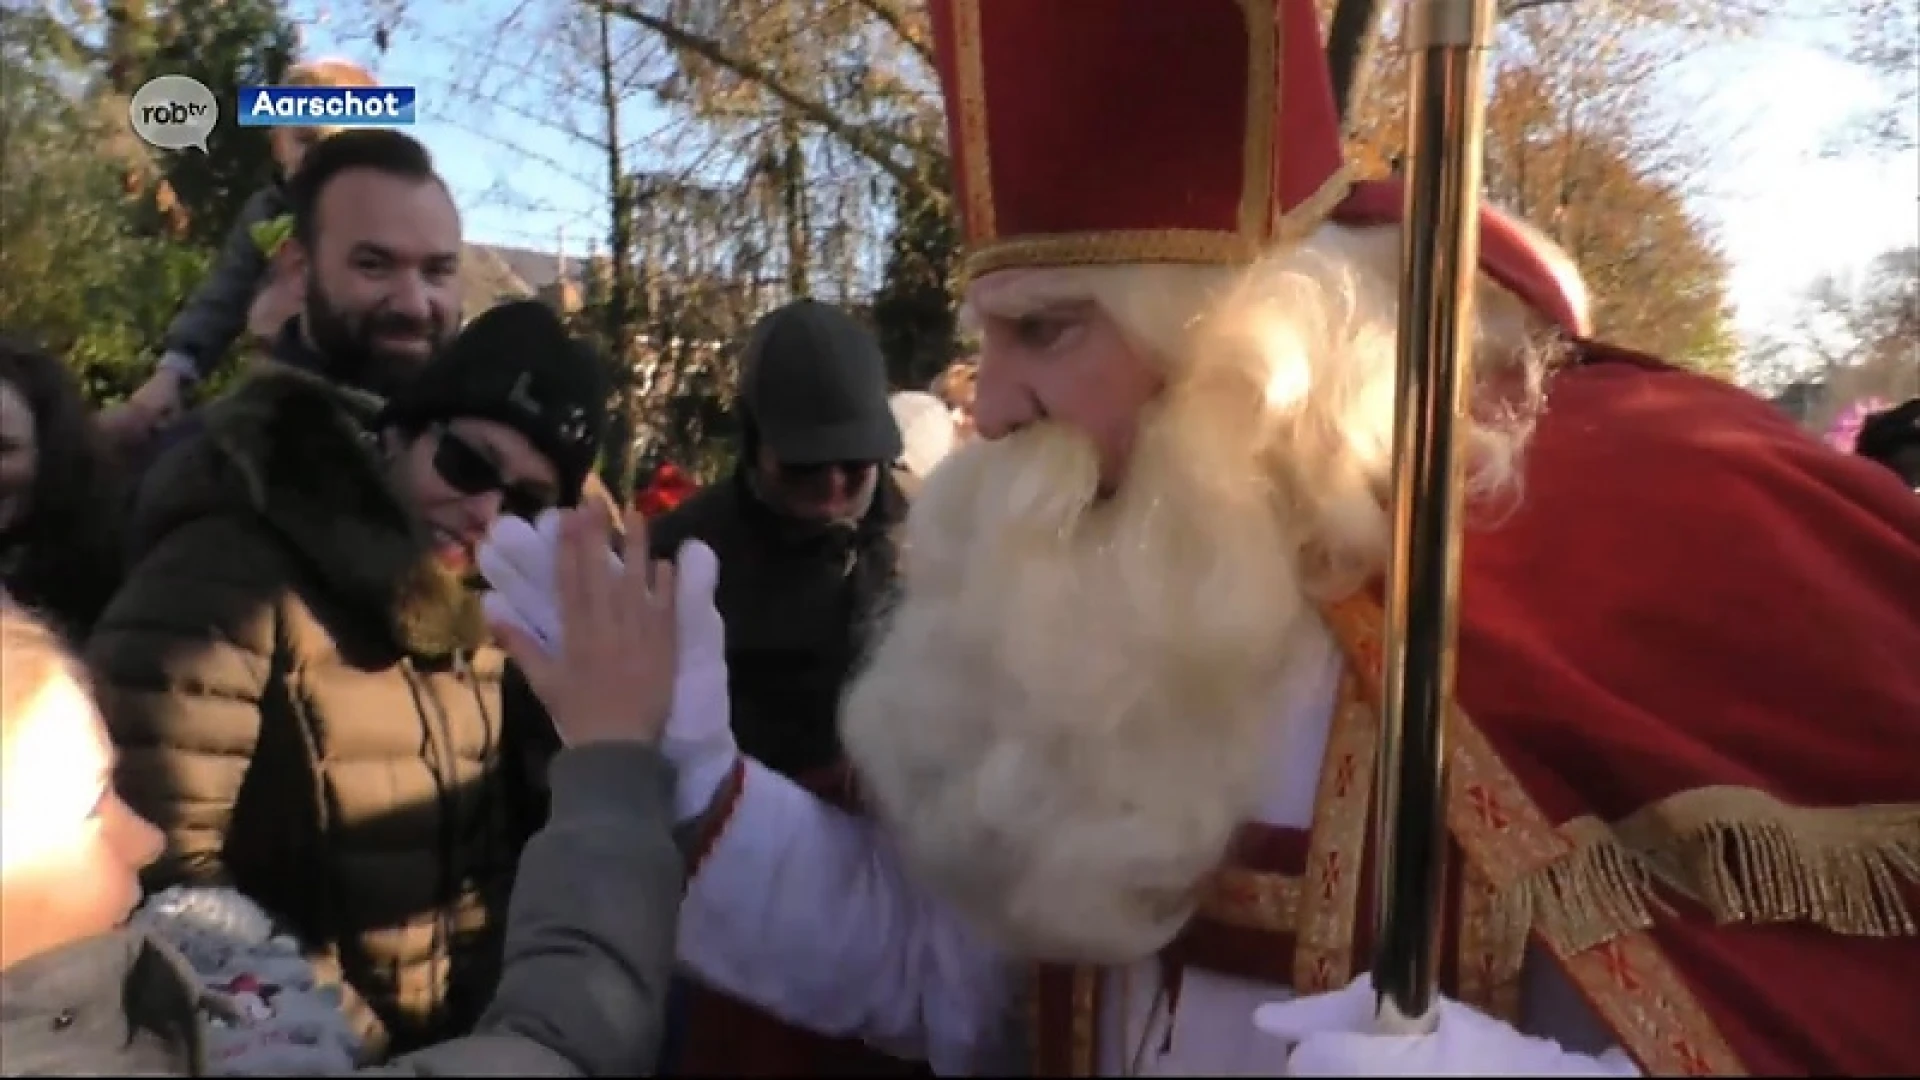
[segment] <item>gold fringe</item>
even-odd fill
[[[1508,890],[1509,910],[1566,954],[1575,954],[1653,924],[1656,911],[1670,911],[1655,892],[1656,883],[1702,904],[1721,924],[1805,921],[1842,935],[1875,937],[1912,936],[1919,933],[1907,891],[1920,884],[1920,805],[1909,804],[1831,809],[1798,809],[1752,788],[1715,787],[1686,792],[1657,803],[1611,826],[1589,816],[1560,828],[1574,850],[1522,878]]]
[[[1519,880],[1518,914],[1531,928],[1544,934],[1563,954],[1579,953],[1631,930],[1644,929],[1653,924],[1652,876],[1642,861],[1615,840],[1611,830],[1596,818],[1581,818],[1561,829],[1575,845],[1573,851]]]
[[[1847,936],[1914,936],[1917,931],[1905,889],[1920,883],[1920,805],[1892,805],[1820,810],[1791,807],[1753,788],[1716,787],[1686,792],[1643,810],[1614,827],[1622,845],[1644,854],[1653,873],[1664,883],[1703,903],[1722,923],[1806,921]]]

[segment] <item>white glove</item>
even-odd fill
[[[676,598],[678,645],[673,709],[662,739],[661,752],[677,767],[676,802],[678,820],[687,820],[704,812],[738,759],[739,751],[731,730],[723,622],[715,604],[719,567],[714,552],[698,540],[683,544],[676,557]],[[483,601],[489,619],[521,628],[552,652],[558,652],[562,635],[554,588],[555,555],[559,539],[559,514],[549,510],[532,526],[510,515],[499,519],[477,553],[477,564],[493,589]],[[610,552],[608,556],[617,566],[621,560]]]
[[[476,553],[476,563],[490,587],[482,602],[489,621],[511,625],[529,634],[552,653],[557,653],[561,643],[561,625],[555,592],[555,555],[559,541],[560,513],[548,509],[533,526],[515,515],[500,515]],[[607,556],[612,566],[620,566],[620,558],[609,550]]]
[[[1566,1051],[1553,1041],[1525,1036],[1502,1021],[1444,997],[1439,1004],[1439,1022],[1433,1035],[1393,1036],[1376,1034],[1376,998],[1369,975],[1363,975],[1344,989],[1259,1007],[1253,1021],[1262,1032],[1295,1044],[1289,1059],[1288,1076],[1373,1077],[1383,1076],[1640,1077],[1640,1071],[1624,1053],[1613,1049],[1597,1057]]]
[[[715,602],[719,570],[716,554],[701,541],[688,541],[681,546],[676,559],[676,603],[678,648],[673,707],[662,739],[661,750],[677,768],[676,819],[683,822],[707,811],[718,789],[739,760],[740,752],[732,730],[724,624]]]

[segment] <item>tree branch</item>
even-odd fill
[[[896,145],[924,155],[945,157],[934,149],[896,135],[881,133],[846,121],[824,103],[800,93],[780,81],[763,65],[734,53],[711,39],[689,32],[671,21],[643,11],[631,0],[609,0],[607,10],[659,35],[670,45],[693,54],[759,86],[803,118],[817,125],[869,160],[903,188],[932,199],[943,200],[946,192],[933,189],[922,171],[899,161],[892,152]]]
[[[933,49],[928,42],[912,33],[903,13],[883,0],[853,0],[856,6],[867,12],[894,32],[931,71],[936,67]]]

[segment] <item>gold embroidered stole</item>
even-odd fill
[[[1521,970],[1530,942],[1543,944],[1625,1050],[1651,1075],[1744,1075],[1738,1058],[1646,931],[1617,929],[1633,920],[1619,916],[1594,921],[1614,929],[1597,936],[1563,916],[1606,901],[1605,895],[1583,895],[1580,882],[1556,882],[1549,869],[1564,865],[1583,840],[1581,823],[1554,829],[1468,717],[1456,709],[1451,716],[1448,826],[1455,842],[1449,866],[1442,986],[1455,999],[1513,1023],[1518,1015]],[[1306,995],[1340,988],[1366,968],[1372,928],[1359,926],[1360,912],[1371,909],[1367,855],[1379,725],[1373,691],[1381,665],[1380,607],[1361,593],[1324,612],[1347,658],[1302,863],[1296,874],[1229,864],[1207,884],[1195,921],[1198,930],[1254,933],[1272,979]],[[1098,1032],[1107,973],[1095,968],[1040,965],[1034,975],[1032,1017],[1035,1076],[1093,1076],[1101,1064]],[[1183,942],[1177,941],[1162,958],[1162,972],[1178,986]],[[1561,888],[1548,904],[1538,895],[1543,882]],[[1243,961],[1231,974],[1250,977]]]

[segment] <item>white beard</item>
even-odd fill
[[[1099,502],[1097,453],[1083,438],[1049,424],[956,451],[928,478],[908,520],[904,597],[842,711],[843,740],[874,808],[915,873],[1005,946],[1032,960],[1127,963],[1160,949],[1189,918],[1204,880],[1222,861],[1236,826],[1255,816],[1264,772],[1283,733],[1267,710],[1315,612],[1309,598],[1336,599],[1385,569],[1395,402],[1397,232],[1330,227],[1246,267],[1133,266],[1002,271],[1001,302],[1092,298],[1127,331],[1130,342],[1165,361],[1166,386],[1144,415],[1118,493]],[[1477,365],[1489,381],[1466,428],[1469,498],[1516,496],[1522,452],[1557,345],[1533,343],[1534,318],[1509,295],[1488,286],[1481,297]]]
[[[1004,946],[1027,958],[1115,964],[1149,955],[1167,943],[1191,915],[1202,881],[1224,858],[1234,830],[1254,813],[1272,735],[1271,699],[1295,636],[1313,614],[1294,569],[1301,553],[1254,461],[1259,406],[1222,408],[1195,395],[1172,395],[1144,424],[1120,492],[1101,503],[1092,445],[1052,425],[958,450],[930,477],[912,512],[906,547],[906,593],[843,708],[843,738],[873,806],[914,872]]]

